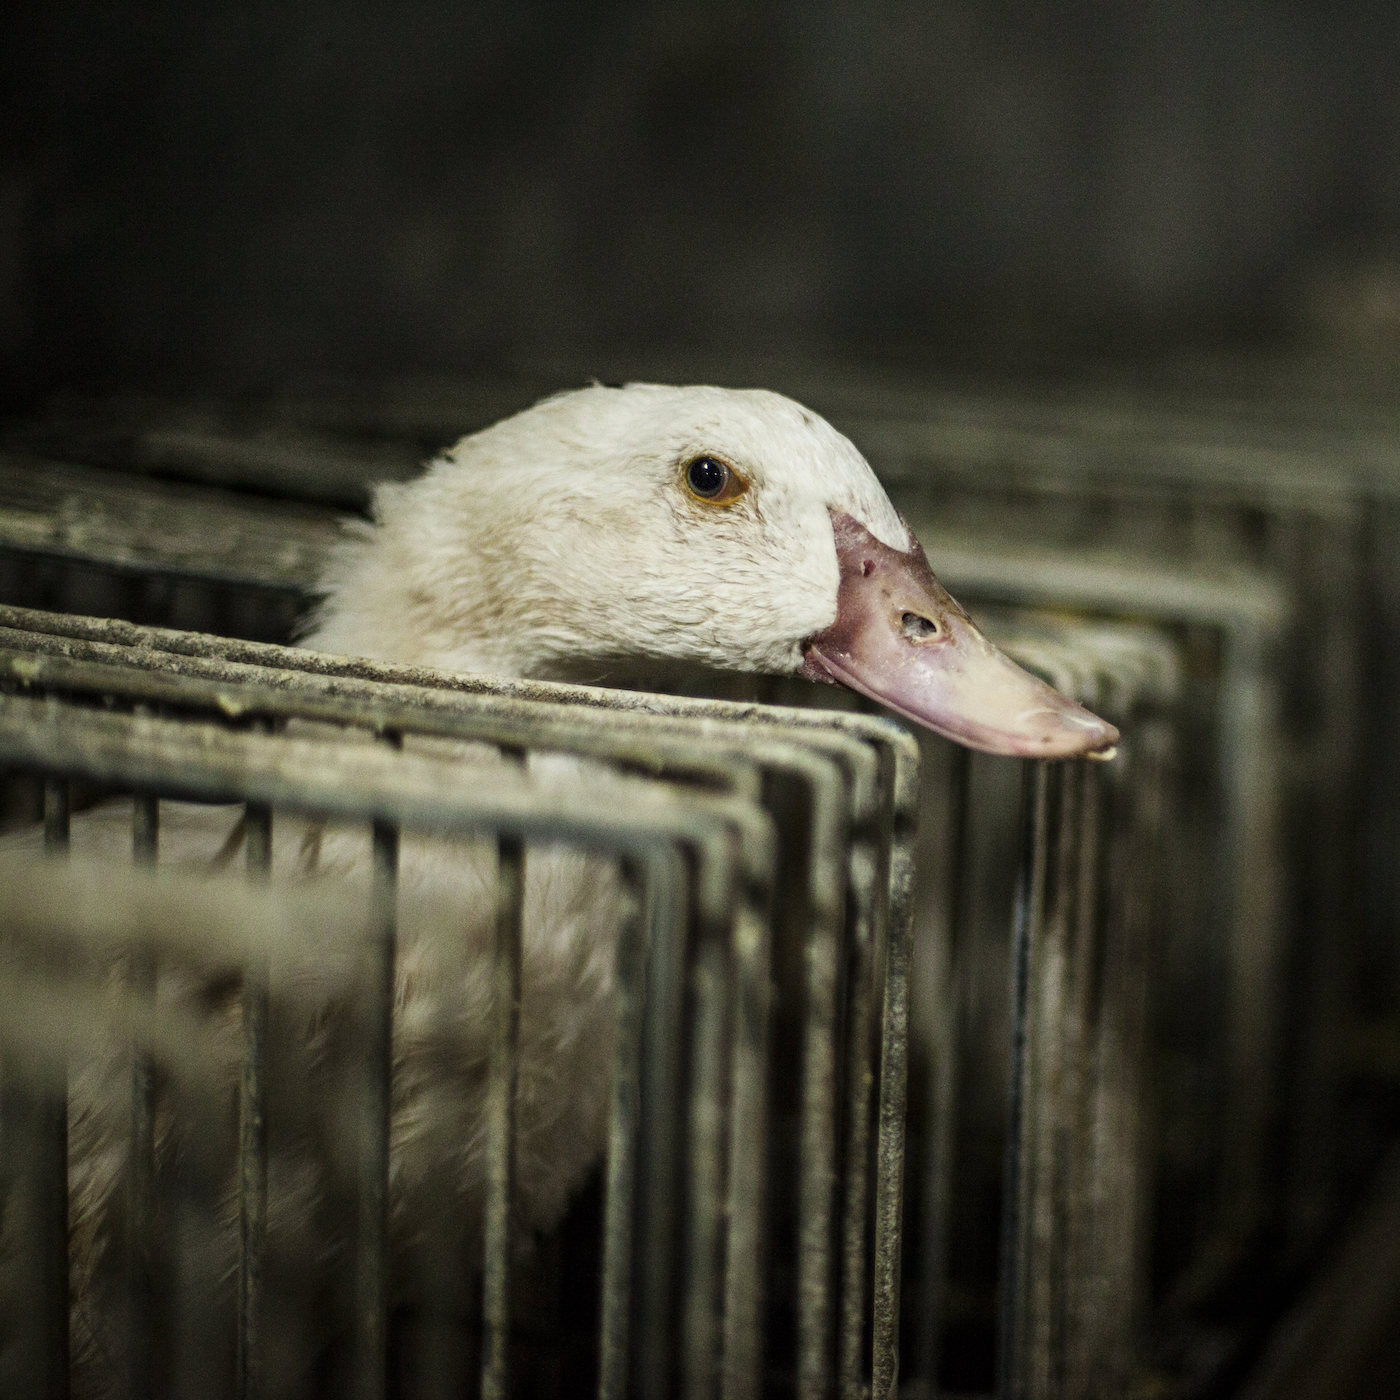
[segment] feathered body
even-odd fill
[[[484,1110],[489,1058],[494,850],[488,845],[405,834],[400,852],[398,949],[393,1056],[391,1233],[395,1296],[401,1304],[423,1304],[419,1273],[425,1241],[468,1275],[479,1259],[485,1178]],[[597,1159],[605,1133],[614,1030],[613,995],[618,893],[612,865],[561,849],[543,849],[528,858],[523,916],[521,1029],[517,1111],[515,1215],[526,1246],[534,1233],[553,1229]],[[274,979],[268,1072],[271,1089],[267,1268],[284,1314],[315,1318],[329,1290],[345,1284],[354,1213],[357,996],[353,939],[319,957],[307,947]],[[121,1313],[126,1169],[130,1128],[130,1061],[115,1044],[111,1060],[76,1065],[70,1084],[70,1214],[74,1292],[73,1336],[79,1395],[118,1394],[123,1384]],[[177,967],[162,975],[161,998],[196,1003],[204,1028],[200,1052],[220,1061],[229,1093],[220,1105],[182,1101],[178,1073],[167,1084],[158,1156],[164,1174],[225,1183],[200,1211],[179,1221],[181,1270],[195,1267],[226,1321],[216,1345],[229,1357],[238,1214],[233,1162],[237,1129],[236,1087],[243,1048],[239,992],[229,984],[203,985]],[[287,818],[275,824],[274,871],[369,890],[369,834]],[[224,809],[165,802],[162,807],[161,865],[197,870],[228,859],[234,817]],[[73,855],[123,860],[130,851],[130,808],[115,804],[73,822]],[[318,1363],[297,1328],[270,1374],[293,1395]],[[491,781],[489,760],[476,759],[472,781]],[[194,1155],[193,1173],[175,1164]]]

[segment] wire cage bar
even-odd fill
[[[1168,855],[1163,831],[1149,861],[1143,801],[1171,811],[1177,800],[1172,755],[1183,733],[1181,653],[1169,636],[1152,627],[1039,621],[1002,632],[1002,643],[1063,690],[1113,718],[1127,736],[1115,764],[1007,764],[928,748],[915,924],[918,959],[910,1016],[911,1087],[902,1364],[907,1394],[996,1392],[1007,1395],[1117,1395],[1146,1372],[1146,1289],[1154,1220],[1147,1201],[1158,1179],[1149,1131],[1160,1113],[1154,1087],[1162,1052],[1153,1027],[1158,1003],[1148,993],[1172,922],[1150,870]]]
[[[1264,1321],[1231,1310],[1232,1279],[1280,1280],[1309,1257],[1349,1186],[1330,1144],[1343,1123],[1336,1047],[1357,1034],[1345,969],[1370,957],[1357,903],[1384,901],[1379,885],[1361,890],[1346,835],[1360,807],[1357,757],[1374,717],[1356,688],[1357,662],[1385,580],[1386,472],[1317,469],[1318,443],[1261,445],[1247,433],[1097,402],[1078,407],[955,393],[847,396],[835,380],[827,398],[883,475],[953,593],[972,606],[1013,654],[1119,724],[1127,739],[1115,765],[1033,768],[962,756],[871,717],[441,676],[220,639],[16,612],[0,619],[3,686],[93,703],[113,673],[150,654],[130,703],[213,718],[220,693],[252,704],[218,723],[333,726],[434,738],[574,756],[661,783],[757,804],[773,825],[769,1065],[784,1090],[766,1101],[762,1294],[747,1332],[701,1300],[743,1287],[704,1220],[693,1221],[684,1310],[666,1244],[687,1227],[679,1200],[649,1184],[681,1169],[680,1138],[707,1143],[715,1118],[671,1106],[688,1061],[722,1076],[732,1011],[720,970],[699,957],[689,976],[706,991],[688,1041],[677,1033],[684,970],[645,963],[639,1005],[619,964],[619,1040],[638,1047],[614,1078],[614,1114],[645,1124],[629,1152],[609,1153],[606,1195],[633,1205],[608,1214],[596,1376],[605,1394],[661,1395],[682,1377],[666,1325],[680,1320],[694,1381],[705,1357],[762,1351],[759,1385],[771,1394],[878,1394],[1120,1395],[1135,1387],[1188,1396],[1248,1348]],[[0,525],[12,596],[72,608],[100,595],[105,610],[260,638],[284,637],[334,531],[331,511],[263,500],[29,458],[23,465],[33,529]],[[234,433],[147,424],[107,456],[158,474],[225,477]],[[408,474],[421,445],[462,427],[461,404],[426,409],[410,396],[396,409],[394,475]],[[199,558],[180,543],[206,507],[268,532],[257,562],[245,565],[222,529]],[[276,476],[307,497],[350,503],[359,484],[297,448]],[[338,444],[357,410],[283,402],[267,409],[277,431],[313,428]],[[643,925],[685,918],[686,882],[657,877],[637,894]],[[713,1141],[687,1168],[717,1183],[739,1167]],[[234,475],[256,488],[273,468],[246,442]],[[1304,619],[1317,647],[1286,649]],[[288,688],[296,695],[284,713],[264,693]]]
[[[832,1242],[836,1233],[836,1066],[828,1042],[834,1030],[831,1002],[838,980],[830,965],[837,948],[842,906],[848,892],[857,938],[846,955],[860,968],[851,1013],[860,1033],[851,1041],[849,1078],[865,1084],[876,1077],[862,1061],[861,1035],[869,1047],[876,951],[897,974],[901,957],[887,955],[890,907],[902,903],[898,890],[890,898],[891,844],[896,838],[893,799],[899,794],[907,807],[912,749],[895,727],[857,716],[837,717],[824,724],[810,714],[779,731],[780,712],[773,712],[771,729],[785,737],[753,744],[751,723],[741,727],[750,758],[772,777],[799,778],[811,789],[803,803],[813,815],[814,858],[808,863],[811,888],[803,913],[813,926],[817,995],[810,1000],[803,1055],[807,1065],[803,1107],[807,1140],[830,1139],[816,1159],[817,1172],[804,1164],[803,1207],[819,1219],[804,1226],[805,1241],[799,1251],[799,1270],[804,1279],[799,1325],[808,1377],[822,1360],[834,1322],[834,1294],[828,1281],[836,1273]],[[129,701],[180,707],[184,713],[236,715],[241,725],[314,718],[324,725],[333,710],[340,719],[390,732],[411,742],[414,734],[479,739],[491,733],[497,742],[519,743],[521,716],[491,697],[453,697],[455,705],[426,705],[424,687],[415,696],[419,708],[407,709],[403,690],[378,683],[374,709],[365,703],[376,682],[359,682],[352,704],[346,701],[344,680],[333,704],[316,676],[306,677],[305,695],[292,698],[298,677],[279,674],[279,688],[233,690],[227,669],[203,687],[189,674],[172,687],[170,676],[150,664],[150,635],[143,637],[142,658],[150,669],[118,666],[107,643],[84,643],[78,638],[61,639],[65,655],[22,652],[13,633],[6,631],[6,667],[9,678],[25,691],[107,698],[123,692]],[[605,724],[596,710],[573,722],[572,750],[670,770],[672,778],[688,763],[687,776],[713,787],[721,778],[745,787],[741,765],[731,760],[727,773],[715,755],[723,754],[724,726],[738,724],[732,713],[724,720],[712,708],[705,742],[684,747],[676,721],[660,716],[623,715],[623,729]],[[751,1318],[759,1303],[759,1234],[752,1230],[743,1251],[731,1244],[726,1253],[726,1297],[747,1296]],[[851,1338],[852,1319],[858,1317],[864,1338],[865,1309],[850,1298],[851,1291],[867,1292],[859,1252],[845,1263],[846,1354],[860,1356],[866,1341]],[[864,1217],[864,1128],[852,1134],[844,1167],[859,1158],[863,1170],[852,1173],[858,1186],[844,1207],[850,1217]],[[745,1331],[734,1328],[731,1307],[724,1354],[757,1357],[758,1333],[752,1320]],[[745,1151],[757,1143],[760,1157],[739,1172],[737,1162],[729,1163],[729,1178],[736,1182],[762,1182],[763,1133],[744,1135]],[[535,738],[547,747],[569,749],[560,717],[536,726]],[[901,1157],[897,1145],[883,1152],[884,1171],[877,1171],[877,1193],[889,1196],[889,1163]],[[604,1361],[616,1383],[619,1365],[611,1342],[604,1345]],[[765,1078],[758,1061],[742,1072],[746,1084],[757,1085]],[[842,804],[845,788],[854,781],[855,824]],[[895,1131],[903,1115],[884,1109],[885,1132]],[[617,1339],[619,1324],[615,1306],[605,1338]],[[887,1255],[893,1245],[877,1240],[877,1256]],[[728,737],[737,754],[741,736],[736,730]],[[680,709],[704,710],[704,705],[676,702]],[[613,1187],[625,1192],[625,1177],[616,1176]],[[639,727],[653,731],[639,747]],[[852,830],[849,862],[841,856]],[[385,712],[385,701],[399,702],[398,711]],[[851,866],[845,881],[836,876],[844,864]],[[49,620],[74,631],[73,620]],[[546,715],[549,706],[538,702],[532,707]],[[111,631],[93,623],[86,630]],[[505,1294],[498,1275],[498,1297]],[[494,1365],[504,1365],[499,1350]],[[26,621],[14,614],[7,621]]]
[[[1052,560],[965,544],[961,553],[945,552],[947,576],[964,595],[1005,604],[1059,600],[1096,617],[1150,618],[1176,656],[1168,714],[1138,716],[1129,727],[1134,740],[1110,781],[1139,791],[1135,804],[1115,795],[1110,839],[1127,842],[1147,803],[1166,804],[1155,820],[1159,835],[1130,868],[1135,876],[1108,919],[1109,926],[1142,927],[1141,907],[1152,909],[1150,938],[1137,937],[1151,963],[1153,1038],[1137,1047],[1153,1070],[1131,1099],[1145,1118],[1155,1162],[1144,1186],[1152,1245],[1143,1283],[1114,1295],[1115,1308],[1135,1298],[1139,1333],[1154,1339],[1148,1352],[1138,1348],[1137,1364],[1193,1374],[1216,1363],[1182,1339],[1199,1326],[1199,1310],[1230,1270],[1255,1253],[1270,1210],[1274,1131],[1283,1110],[1280,1043],[1288,961],[1287,923],[1281,913],[1280,874],[1284,860],[1281,794],[1288,768],[1271,653],[1286,623],[1282,598],[1266,577],[1242,573],[1224,581],[1145,565],[1085,560],[1067,551]],[[1061,1393],[1047,1383],[1036,1394]]]
[[[1277,786],[1282,866],[1270,876],[1285,977],[1273,1074],[1251,1102],[1277,1101],[1281,1076],[1290,1090],[1281,1138],[1264,1179],[1237,1151],[1233,1219],[1244,1224],[1234,1255],[1255,1253],[1261,1233],[1272,1237],[1277,1270],[1287,1273],[1311,1254],[1384,1145],[1354,1114],[1358,1096],[1374,1102],[1379,1085],[1372,1067],[1328,1048],[1354,1039],[1356,1022],[1382,1016],[1372,974],[1392,964],[1396,881],[1383,834],[1395,832],[1395,773],[1386,742],[1400,694],[1389,658],[1395,627],[1394,552],[1374,547],[1393,515],[1400,463],[1393,415],[1384,403],[1276,366],[1278,381],[1238,365],[1212,364],[1204,373],[1179,366],[1156,382],[929,391],[876,404],[848,395],[849,423],[906,507],[935,501],[942,528],[1020,550],[1032,537],[1047,562],[1060,549],[1095,552],[1102,561],[1153,560],[1187,580],[1240,568],[1266,573],[1293,621],[1288,639],[1251,663],[1273,678],[1275,713],[1266,722],[1286,749]],[[1348,1133],[1355,1134],[1355,1152],[1336,1151]],[[1243,739],[1260,733],[1244,713]]]
[[[848,1086],[853,1090],[845,1224],[838,1227],[833,1190],[838,1153],[834,1133],[835,1066],[830,1033],[837,973],[829,955],[813,960],[818,983],[808,985],[804,1112],[798,1170],[806,1240],[798,1248],[798,1393],[825,1394],[836,1361],[850,1394],[859,1385],[868,1328],[874,1381],[888,1389],[895,1375],[902,1151],[901,988],[907,976],[907,941],[889,938],[892,917],[906,918],[915,771],[908,739],[888,723],[857,715],[830,716],[650,696],[645,703],[662,714],[594,711],[568,735],[570,752],[638,759],[638,729],[647,731],[644,752],[647,769],[674,777],[685,767],[713,788],[726,725],[736,726],[727,741],[771,774],[806,774],[803,805],[813,816],[809,872],[817,882],[799,914],[810,951],[830,952],[820,908],[838,909],[842,893],[830,877],[839,866],[841,828],[884,834],[882,840],[851,843],[846,881],[857,932],[852,948]],[[430,703],[426,686],[407,696],[401,668],[374,668],[377,680],[348,673],[364,668],[315,656],[72,618],[47,617],[11,611],[0,639],[0,671],[17,690],[74,699],[124,693],[130,701],[179,707],[183,714],[236,716],[242,727],[295,719],[355,723],[411,743],[414,733],[520,745],[523,707],[535,713],[534,742],[557,750],[566,744],[556,687],[533,688],[531,698],[511,706],[479,690],[441,689]],[[875,1296],[865,1303],[867,1201],[863,1205],[869,1107],[861,1088],[875,1077],[861,1050],[875,1029],[869,993],[881,949],[885,974],[876,1182]],[[602,1383],[619,1385],[620,1273],[605,1270],[604,1297],[613,1301],[603,1331]],[[841,804],[822,800],[821,779],[839,793],[832,753],[843,755],[855,821],[818,821],[823,809],[840,815]],[[714,1313],[701,1308],[688,1328],[693,1355],[726,1351],[713,1329]],[[684,755],[685,722],[705,719],[705,739]],[[249,658],[294,660],[308,671],[259,669]],[[626,1191],[624,1153],[609,1158],[615,1189]],[[727,1335],[727,1354],[752,1351],[757,1339]],[[1062,685],[1075,681],[1055,672],[1042,641],[1037,659]],[[838,1235],[843,1292],[831,1294]],[[841,1296],[841,1335],[832,1351],[835,1296]],[[757,1272],[729,1270],[731,1294]],[[810,746],[819,738],[828,772],[813,764]],[[691,1297],[712,1295],[719,1283],[699,1285]],[[767,727],[786,738],[754,742]],[[441,687],[461,687],[462,679],[442,677]],[[792,744],[794,732],[810,747],[806,754]],[[742,1179],[762,1179],[751,1161]],[[219,652],[236,652],[243,660],[225,661]]]

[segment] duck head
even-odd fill
[[[856,448],[830,425],[791,400],[770,392],[631,384],[562,393],[459,442],[414,482],[378,488],[372,525],[359,526],[333,557],[324,580],[325,599],[307,641],[323,649],[463,670],[542,679],[630,678],[671,665],[800,676],[851,687],[940,734],[986,752],[1033,757],[1107,756],[1118,731],[1025,672],[992,646],[937,581],[919,545]]]

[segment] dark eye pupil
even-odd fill
[[[696,494],[705,497],[712,497],[718,494],[724,486],[727,476],[727,468],[721,463],[710,457],[700,457],[690,463],[687,473],[688,484]]]

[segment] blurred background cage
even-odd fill
[[[0,583],[6,826],[63,836],[63,799],[138,792],[129,865],[148,859],[167,803],[196,796],[273,807],[349,812],[330,784],[247,786],[306,743],[366,764],[356,819],[411,823],[408,796],[441,757],[391,752],[383,734],[450,731],[516,755],[568,753],[638,782],[638,847],[575,811],[568,839],[611,850],[638,900],[642,1049],[619,1058],[610,1159],[559,1234],[523,1263],[500,1249],[444,1312],[472,1323],[439,1348],[355,1326],[353,1299],[328,1322],[338,1386],[387,1346],[402,1394],[490,1391],[858,1393],[926,1395],[1359,1396],[1400,1391],[1400,1196],[1394,1163],[1400,1085],[1400,250],[1400,37],[1392,7],[1363,3],[1257,9],[1178,0],[1137,7],[862,6],[808,6],[420,6],[309,5],[276,17],[244,6],[8,6],[0,26]],[[873,716],[543,687],[488,687],[259,649],[290,640],[341,512],[364,509],[370,481],[410,477],[441,446],[548,392],[595,378],[763,384],[822,411],[866,453],[950,589],[1016,656],[1124,727],[1116,762],[1041,769],[917,742]],[[91,1054],[97,1032],[135,1046],[132,1133],[142,1133],[143,1068],[170,1056],[136,975],[202,958],[257,1002],[261,931],[335,919],[306,905],[109,875],[97,901],[81,863],[5,872],[8,923],[3,1156],[38,1309],[2,1300],[6,1386],[63,1393],[57,1064]],[[133,1386],[175,1394],[210,1346],[234,1368],[236,1310],[143,1312],[142,1277],[199,1280],[178,1228],[132,1259]],[[717,948],[721,1005],[747,987],[772,996],[749,1068],[711,1069],[730,1118],[717,1140],[678,1133],[703,1016],[656,1009]],[[711,914],[757,919],[768,977],[700,936],[699,886],[671,878],[710,822],[736,885]],[[522,786],[518,810],[451,810],[512,869],[511,842],[543,840],[551,815]],[[696,1274],[683,1230],[739,1231],[755,1268]],[[142,1176],[133,1198],[192,1227],[196,1177]],[[738,1217],[702,1181],[738,1141],[757,1155]],[[219,771],[161,756],[205,733],[241,756]],[[345,1189],[372,1218],[383,1141],[359,1134],[364,1180]],[[166,934],[172,908],[208,916],[204,951]],[[91,959],[133,957],[129,991],[94,981]],[[355,1231],[364,1277],[384,1263],[369,1223]],[[385,1086],[373,1074],[342,1105],[352,1122]],[[733,1126],[738,1111],[766,1119],[762,1150]],[[803,687],[762,686],[763,701],[807,706]]]

